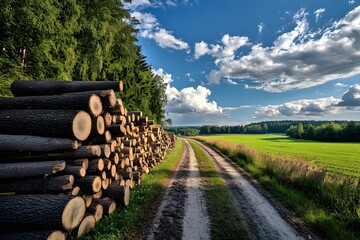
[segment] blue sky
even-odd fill
[[[167,116],[173,119],[173,125],[201,125],[205,124],[234,125],[268,120],[299,119],[330,120],[360,120],[360,0],[318,0],[314,1],[264,0],[133,0],[131,4],[124,5],[139,22],[138,43],[152,68],[154,73],[160,75],[168,85],[166,92],[168,99],[166,107]]]

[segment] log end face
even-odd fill
[[[79,237],[87,233],[93,228],[95,227],[95,217],[92,215],[87,215],[82,221],[79,227],[77,237]]]
[[[124,186],[124,203],[123,201],[124,206],[128,206],[130,201],[130,187],[126,186]]]
[[[76,138],[81,141],[83,141],[87,139],[90,134],[92,125],[91,122],[91,118],[89,114],[87,112],[83,111],[79,111],[75,116],[73,120],[72,127],[73,133]]]
[[[103,110],[103,106],[100,97],[94,94],[90,96],[89,101],[89,112],[95,117],[99,116],[102,112]]]
[[[102,184],[101,177],[97,176],[96,176],[93,181],[92,186],[93,192],[96,193],[100,191],[102,186]]]
[[[82,198],[77,196],[77,197],[72,198],[67,204],[64,209],[62,215],[62,224],[65,230],[71,230],[77,227],[81,222],[85,214],[86,210],[85,200]]]
[[[116,203],[114,202],[113,201],[110,205],[108,210],[108,214],[112,214],[116,209]]]
[[[119,91],[122,92],[123,90],[123,82],[121,81],[119,81]]]
[[[66,235],[61,231],[56,231],[52,232],[48,237],[47,240],[66,240]]]
[[[102,116],[98,116],[96,120],[96,129],[99,135],[100,135],[104,134],[105,130],[105,121],[103,117]]]

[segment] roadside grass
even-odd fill
[[[360,239],[360,189],[359,178],[345,176],[328,172],[307,160],[297,157],[282,156],[279,154],[270,154],[262,153],[253,148],[247,146],[243,144],[234,144],[229,141],[212,138],[202,137],[197,139],[213,146],[229,157],[236,164],[244,169],[249,173],[280,201],[293,212],[310,228],[322,238],[331,239]]]
[[[209,214],[211,227],[211,239],[250,239],[249,235],[244,226],[244,221],[236,210],[230,193],[225,186],[223,179],[219,174],[214,164],[210,158],[199,145],[192,141],[189,141],[195,152],[196,157],[198,160],[200,175],[205,184],[205,195],[207,202],[207,206]]]
[[[80,239],[112,240],[131,239],[136,239],[139,230],[150,214],[152,207],[159,197],[166,186],[170,178],[183,154],[184,148],[183,140],[179,138],[176,143],[175,148],[171,150],[164,160],[154,169],[148,174],[143,176],[141,184],[137,186],[131,191],[130,200],[130,206],[123,208],[119,208],[112,214],[104,218],[97,222],[95,228],[91,230],[88,234]]]

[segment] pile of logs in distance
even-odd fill
[[[139,111],[128,112],[124,107],[121,100],[116,98],[115,91],[122,91],[122,82],[97,81],[95,82],[79,81],[68,82],[64,81],[15,81],[10,88],[15,98],[0,98],[0,239],[64,239],[68,236],[80,236],[88,231],[105,215],[110,214],[118,207],[129,205],[130,190],[140,183],[142,175],[147,173],[161,161],[168,150],[175,145],[175,136],[167,134]]]

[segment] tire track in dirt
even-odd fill
[[[242,176],[238,170],[221,155],[209,147],[197,141],[196,141],[208,154],[217,166],[221,175],[224,179],[226,184],[233,195],[236,207],[245,220],[248,229],[254,239],[306,239],[306,235],[298,231],[282,217],[277,210],[247,179]]]
[[[210,239],[210,227],[209,218],[206,211],[206,203],[203,192],[203,188],[201,185],[201,180],[196,157],[194,151],[188,142],[184,139],[184,150],[185,152],[177,168],[174,176],[171,180],[166,191],[163,199],[158,210],[147,238],[148,240],[159,239]]]

